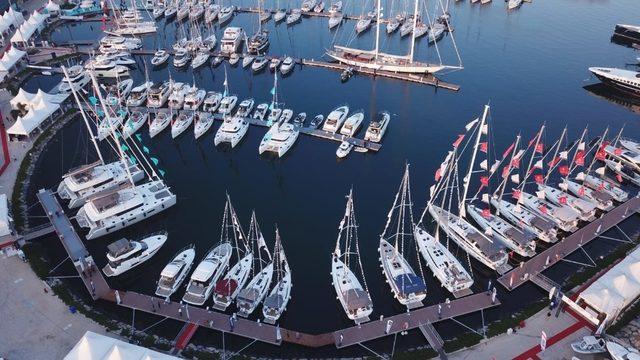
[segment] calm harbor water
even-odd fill
[[[279,95],[285,106],[309,115],[326,114],[338,104],[348,103],[352,110],[364,109],[368,121],[378,110],[388,110],[394,115],[379,154],[352,153],[343,162],[335,159],[336,142],[303,136],[283,159],[258,156],[258,145],[266,129],[252,127],[237,149],[213,148],[213,135],[219,124],[205,137],[196,143],[190,131],[174,141],[168,131],[150,140],[144,127],[143,142],[159,160],[168,182],[178,196],[178,204],[164,214],[111,236],[92,241],[87,244],[101,266],[107,245],[121,236],[136,238],[148,232],[167,229],[170,240],[152,260],[129,274],[109,280],[112,286],[152,294],[161,269],[181,247],[195,242],[199,259],[219,238],[225,192],[229,193],[246,229],[254,208],[269,244],[273,243],[274,224],[279,226],[293,273],[293,289],[291,301],[280,325],[311,333],[323,332],[350,325],[335,297],[330,276],[330,254],[333,249],[348,190],[353,185],[363,263],[374,304],[373,318],[403,311],[391,294],[379,267],[377,244],[406,162],[410,162],[415,218],[420,217],[435,170],[465,123],[480,115],[483,105],[490,102],[493,136],[498,150],[507,146],[519,132],[528,140],[544,122],[548,128],[548,144],[567,125],[571,138],[577,138],[586,125],[594,137],[608,126],[615,132],[624,125],[626,136],[640,138],[640,122],[630,105],[600,97],[582,87],[598,82],[587,71],[588,66],[625,66],[639,55],[636,51],[609,42],[615,23],[635,23],[640,17],[640,8],[635,0],[603,1],[570,1],[554,2],[537,1],[509,14],[500,0],[483,7],[465,2],[451,4],[452,23],[465,70],[441,76],[442,80],[462,85],[458,93],[392,80],[358,76],[341,85],[338,72],[298,66],[292,75],[279,80]],[[373,47],[374,30],[355,38],[353,21],[346,22],[338,33],[328,31],[325,18],[306,18],[294,28],[268,22],[271,40],[269,54],[319,59],[334,42],[362,48]],[[87,137],[79,121],[60,132],[40,159],[40,166],[31,183],[31,201],[37,188],[57,186],[61,173],[87,160]],[[242,98],[254,97],[257,102],[269,101],[274,76],[267,71],[256,75],[246,68],[227,66],[230,91]],[[208,89],[222,90],[224,67],[179,71],[170,65],[148,72],[155,82],[172,77]],[[509,295],[498,288],[503,305],[484,314],[494,320],[544,296],[532,286],[527,286]],[[100,23],[84,23],[62,27],[53,32],[53,41],[94,40],[100,36]],[[147,49],[169,46],[176,37],[176,21],[165,24],[162,20],[157,35],[143,38]],[[409,40],[381,34],[383,50],[400,53],[407,51]],[[425,267],[429,305],[448,297]],[[255,14],[239,14],[229,23],[253,33],[258,26]],[[24,87],[30,91],[53,88],[58,78],[41,76],[32,78]],[[437,47],[445,63],[458,64],[449,35]],[[493,275],[474,262],[475,290],[480,292]],[[437,61],[436,49],[423,40],[417,44],[417,59]],[[452,323],[437,325],[444,338],[452,338],[464,328]],[[597,254],[606,253],[619,244],[602,240],[588,246]],[[316,352],[287,346],[286,355],[322,355],[331,353],[330,348]],[[198,331],[196,342],[219,343],[218,333]],[[400,340],[397,346],[406,347],[425,342],[416,333]],[[552,270],[557,279],[576,270],[574,265],[562,264]],[[52,260],[65,258],[57,241],[50,242]],[[173,338],[179,326],[173,323],[156,330]],[[145,78],[141,57],[136,71],[131,73],[137,84]],[[475,327],[480,325],[479,313],[460,319]],[[373,344],[380,351],[390,351],[391,338]],[[347,2],[350,13],[359,14],[360,2]],[[252,351],[273,355],[272,347],[257,346]],[[139,317],[139,329],[156,320]],[[117,315],[130,322],[130,313],[114,310]],[[625,223],[624,229],[633,229],[636,224]],[[240,5],[256,6],[245,0]],[[238,339],[231,346],[244,344]],[[219,39],[223,30],[215,29]]]

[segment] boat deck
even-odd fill
[[[558,242],[524,263],[520,266],[501,276],[498,280],[503,286],[509,290],[513,290],[530,280],[534,280],[541,272],[552,266],[583,246],[597,238],[603,233],[618,225],[618,224],[640,211],[640,197],[634,197],[604,215],[583,227],[564,239]]]

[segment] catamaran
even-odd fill
[[[230,223],[231,211],[232,206],[228,194],[227,196],[223,218],[223,224],[219,243],[210,250],[207,255],[196,268],[190,278],[183,301],[195,305],[203,305],[211,294],[217,282],[227,269],[232,255],[233,248],[229,238],[236,236],[236,230],[235,225]]]
[[[233,149],[239,143],[245,135],[250,125],[248,121],[243,117],[237,116],[232,117],[226,117],[223,122],[222,126],[217,130],[214,140],[214,145],[217,146],[223,143],[229,143]]]
[[[160,249],[167,239],[167,233],[150,236],[138,241],[123,239],[118,240],[108,246],[107,258],[108,262],[103,268],[103,272],[106,276],[111,277],[120,275],[128,271],[150,259]]]
[[[427,291],[423,276],[418,276],[404,256],[405,250],[405,238],[411,238],[413,234],[413,218],[409,179],[409,166],[407,163],[398,192],[395,197],[393,204],[387,216],[387,222],[381,235],[378,249],[383,272],[394,296],[400,303],[410,309],[423,306],[423,301],[426,297]],[[407,213],[411,222],[407,226],[406,221]],[[421,274],[423,268],[418,263]],[[407,253],[411,248],[406,248]]]
[[[351,66],[358,67],[380,71],[387,71],[397,73],[407,73],[418,74],[435,73],[447,69],[462,69],[460,58],[456,47],[456,54],[458,55],[459,65],[455,66],[444,65],[441,61],[437,64],[425,63],[414,60],[416,38],[421,35],[416,31],[412,31],[412,36],[409,55],[398,55],[388,54],[380,51],[380,26],[381,22],[380,15],[381,11],[376,10],[374,15],[376,19],[376,29],[375,46],[374,50],[365,50],[336,45],[335,44],[332,50],[327,51],[327,55],[338,62]],[[415,15],[413,18],[411,29],[414,30],[418,28],[418,20],[419,16]],[[418,0],[415,0],[414,14],[418,14]],[[445,17],[444,21],[446,28],[449,29],[448,21]],[[378,0],[376,9],[381,9],[380,0]],[[359,23],[367,20],[361,19]],[[426,24],[423,31],[427,30]]]
[[[270,254],[261,232],[254,211],[252,214],[248,237],[251,244],[255,244],[257,247],[255,252],[257,256],[253,259],[257,264],[258,268],[254,265],[251,272],[258,271],[252,278],[246,287],[240,290],[236,298],[236,302],[238,310],[238,314],[243,317],[247,317],[253,312],[266,296],[272,281],[274,269],[274,265]],[[262,252],[266,252],[266,257],[262,259]]]
[[[358,324],[369,321],[369,316],[373,310],[373,305],[366,282],[362,266],[358,242],[357,225],[355,214],[352,189],[347,198],[347,203],[344,215],[339,225],[339,232],[335,249],[332,255],[332,282],[338,298],[348,318],[354,321]],[[358,268],[361,281],[351,267],[356,267]]]
[[[292,284],[291,271],[281,243],[281,240],[278,229],[276,228],[275,242],[273,254],[274,260],[275,284],[266,299],[264,300],[262,312],[266,323],[275,324],[284,312],[291,297]]]
[[[192,266],[196,254],[194,245],[191,245],[179,251],[174,257],[163,269],[160,276],[155,293],[158,296],[169,298],[178,288],[186,278]]]

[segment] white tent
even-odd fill
[[[41,98],[38,103],[32,106],[28,113],[24,117],[19,117],[16,121],[7,131],[8,135],[23,136],[28,136],[56,111],[60,108],[60,104],[55,104],[48,102]]]
[[[8,11],[3,14],[2,17],[4,22],[17,28],[19,26],[24,22],[24,18],[21,12],[15,11],[11,6]]]
[[[27,21],[22,24],[11,38],[11,43],[22,42],[26,42],[38,31],[42,30],[45,21],[48,16],[40,13],[38,11],[34,11]]]
[[[133,360],[157,360],[177,360],[180,358],[165,354],[102,335],[87,331],[81,339],[67,355],[64,360],[83,360],[87,359],[96,360],[118,360],[122,359]]]
[[[0,71],[8,71],[21,59],[26,55],[26,52],[18,49],[12,46],[11,49],[5,52],[0,60]]]
[[[16,96],[10,100],[10,104],[12,108],[13,109],[17,109],[21,106],[28,106],[32,104],[33,100],[36,96],[36,94],[30,93],[20,88]]]
[[[8,200],[6,194],[0,194],[0,237],[2,236],[11,235],[11,230],[10,223],[11,219],[9,215],[8,208]]]
[[[640,296],[640,247],[626,257],[593,283],[579,295],[579,298],[596,311],[603,314],[607,314],[610,319],[614,319],[622,311]]]
[[[42,100],[48,103],[56,104],[60,104],[70,96],[70,94],[66,93],[50,94],[45,92],[40,88],[37,93],[30,93],[21,88],[20,88],[17,95],[9,101],[12,109],[18,109],[21,107],[27,107],[32,108],[39,104]]]
[[[49,0],[49,1],[45,7],[45,9],[48,13],[53,14],[58,14],[60,11],[60,5],[59,5],[52,0]]]

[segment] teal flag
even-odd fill
[[[104,116],[104,112],[103,111],[98,109],[97,111],[96,109],[96,113],[97,113],[99,117],[103,117]]]
[[[137,165],[137,160],[134,156],[130,156],[130,162],[135,165],[136,163]]]
[[[145,146],[143,146],[143,151],[148,154],[150,153],[149,149]]]
[[[98,100],[95,96],[91,96],[90,98],[89,96],[89,100],[91,104],[95,106],[96,104],[97,106]]]
[[[125,110],[121,108],[121,109],[118,110],[118,115],[122,116],[123,118],[126,114],[126,111]]]
[[[138,141],[142,141],[142,137],[141,134],[136,134],[136,139],[137,137]]]
[[[128,146],[123,144],[121,147],[122,151],[128,151],[129,149],[129,147]]]
[[[165,173],[166,172],[161,169],[158,169],[159,172],[162,177],[164,177]]]
[[[158,165],[159,161],[157,158],[151,157],[150,156],[151,161],[156,165]]]

